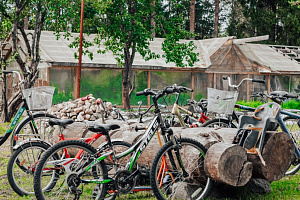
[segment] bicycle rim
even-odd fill
[[[298,149],[300,149],[300,129],[298,125],[298,119],[291,117],[288,116],[288,117],[283,118],[284,123],[286,127],[292,136],[295,142]],[[293,160],[291,165],[285,174],[286,175],[292,175],[296,173],[300,168],[299,158],[298,160],[296,155],[295,154],[295,159]],[[278,132],[282,132],[282,130],[279,126],[277,130]]]
[[[159,199],[193,199],[193,200],[205,198],[208,195],[212,185],[212,181],[207,177],[204,171],[204,158],[206,150],[202,145],[200,145],[195,141],[190,139],[182,138],[179,142],[181,146],[180,150],[181,160],[184,166],[188,176],[184,177],[174,151],[173,144],[169,142],[159,151],[154,160],[153,164],[151,168],[151,185],[153,189],[155,196]],[[171,164],[171,160],[174,160],[175,163]],[[170,160],[170,154],[174,158]]]
[[[221,118],[215,118],[207,121],[203,124],[200,126],[202,127],[219,128],[237,128],[234,124],[229,121],[229,120]]]

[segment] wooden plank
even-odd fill
[[[251,42],[260,41],[267,40],[269,39],[269,35],[265,35],[263,36],[253,37],[241,39],[235,39],[233,40],[233,44],[242,44],[247,42]]]
[[[150,88],[151,87],[150,83],[151,85],[151,71],[148,70],[148,72],[147,76],[148,74],[147,79],[147,88]],[[147,107],[150,107],[150,96],[148,96],[147,99]]]
[[[191,89],[194,90],[194,73],[192,70],[191,75]],[[195,91],[191,92],[191,99],[194,99],[194,92]]]

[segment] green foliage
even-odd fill
[[[240,38],[245,37],[249,37],[263,35],[269,35],[270,39],[266,43],[289,45],[300,45],[300,9],[296,6],[292,6],[288,1],[276,0],[272,1],[264,0],[252,1],[254,0],[234,0],[232,7],[232,12],[229,26],[227,30],[229,35],[234,35]]]
[[[252,100],[249,102],[248,102],[244,100],[242,101],[237,101],[236,104],[238,104],[254,108],[256,108],[261,105],[264,103],[260,101],[252,101]]]
[[[71,99],[73,99],[73,96],[71,92],[66,93],[62,92],[55,92],[53,96],[52,104],[53,103],[54,104],[56,104],[68,101]]]
[[[60,91],[58,84],[51,84],[51,83],[49,84],[55,87],[55,90],[53,96],[52,103],[55,104],[56,104],[68,101],[71,99],[75,99],[73,97],[73,93],[68,91],[73,91],[69,89],[65,91],[66,90]]]
[[[282,103],[281,106],[284,109],[300,109],[300,101],[298,101],[291,99],[293,100],[289,100]],[[245,101],[237,101],[236,104],[238,104],[254,108],[256,108],[261,105],[265,103],[264,102],[258,101],[252,101],[248,102],[244,100]]]

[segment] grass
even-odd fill
[[[249,199],[270,200],[268,199],[277,200],[285,199],[288,200],[293,200],[300,199],[300,171],[296,175],[282,178],[281,180],[273,182],[271,185],[271,192],[268,194],[258,194],[250,193],[241,188],[235,188],[235,194],[231,195],[231,199]],[[11,188],[8,182],[6,174],[6,169],[9,158],[11,154],[9,148],[9,139],[0,148],[0,199],[17,199],[22,200],[35,199],[34,196],[21,197],[16,194]],[[134,194],[122,195],[116,199],[125,200],[130,199],[135,200],[133,199],[146,200],[154,200],[155,198],[152,192],[139,192]],[[7,130],[7,124],[0,124],[0,132]]]

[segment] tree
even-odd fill
[[[41,33],[47,13],[46,5],[46,1],[42,0],[33,1],[27,0],[17,0],[15,1],[2,1],[1,8],[3,18],[1,18],[1,22],[4,27],[1,31],[6,36],[10,35],[12,43],[12,52],[11,61],[15,61],[19,65],[21,73],[22,74],[29,71],[31,73],[27,77],[24,83],[24,88],[29,88],[33,86],[37,77],[38,79],[39,72],[37,67],[39,63],[40,59],[40,51],[39,46]],[[16,92],[8,102],[7,107],[7,113],[2,113],[1,117],[2,121],[9,121],[15,113],[22,100],[19,92]],[[24,26],[24,19],[28,17],[30,19],[30,23],[33,30],[29,33],[26,33]],[[24,41],[25,47],[21,47],[18,43],[20,39]],[[8,32],[8,27],[12,27],[12,31]]]
[[[122,80],[123,89],[124,109],[130,109],[130,96],[134,88],[131,82],[132,70],[132,66],[136,52],[139,52],[145,60],[154,59],[160,57],[149,49],[150,42],[153,38],[151,36],[153,28],[155,28],[156,35],[160,36],[165,38],[163,45],[163,49],[165,53],[164,57],[166,58],[167,62],[174,62],[176,66],[181,67],[188,66],[182,61],[186,60],[189,66],[193,66],[194,62],[197,61],[197,54],[193,53],[194,47],[193,43],[186,44],[178,43],[179,39],[186,38],[190,35],[188,31],[185,31],[183,18],[180,14],[167,17],[164,16],[165,12],[162,6],[162,1],[155,1],[155,5],[151,0],[118,0],[113,1],[109,0],[104,0],[100,3],[94,4],[99,9],[101,16],[101,22],[98,28],[99,33],[95,42],[99,45],[105,45],[106,49],[113,52],[119,65],[124,67],[124,70]],[[156,26],[151,27],[151,18],[154,18]],[[178,10],[183,6],[180,4],[176,4],[175,6]],[[103,53],[106,51],[99,51],[99,53]]]
[[[233,10],[231,18],[231,23],[229,26],[228,33],[231,35],[243,36],[245,35],[249,36],[270,35],[270,39],[268,43],[276,44],[291,45],[300,45],[300,41],[299,37],[300,33],[300,14],[298,6],[292,6],[288,1],[278,0],[271,1],[267,0],[260,0],[256,1],[252,0],[234,0],[234,8],[238,8],[237,10]],[[244,17],[240,18],[233,16],[241,12]],[[234,30],[236,25],[241,26]]]

